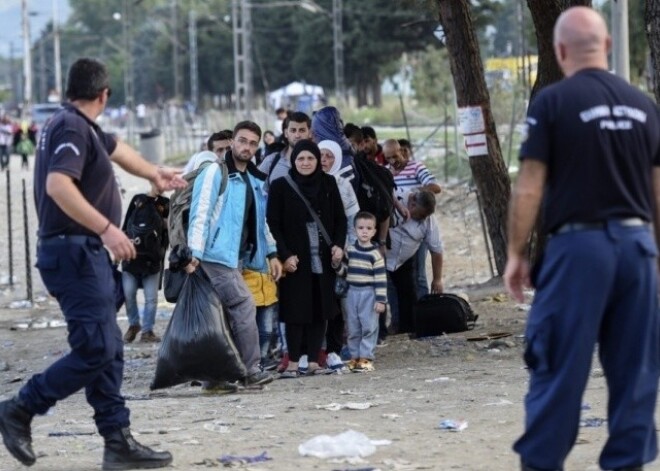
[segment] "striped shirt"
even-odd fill
[[[423,163],[418,161],[409,161],[406,165],[400,172],[396,173],[392,166],[387,166],[393,174],[396,187],[396,197],[406,206],[408,197],[410,193],[423,187],[429,184],[436,183],[436,178],[431,174]]]
[[[387,280],[384,260],[376,246],[362,247],[356,240],[355,244],[349,246],[346,253],[348,263],[344,262],[338,272],[339,277],[345,275],[349,286],[364,287],[374,287],[376,302],[387,303]]]

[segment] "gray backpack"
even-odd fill
[[[196,169],[182,177],[189,183],[185,188],[179,189],[174,192],[170,199],[170,208],[168,220],[169,238],[170,247],[173,248],[179,245],[187,245],[187,235],[189,223],[189,216],[194,182],[198,175],[209,165],[213,164],[213,162],[204,162]],[[220,166],[222,174],[222,180],[219,192],[219,196],[223,194],[226,188],[228,179],[228,170],[225,160],[218,159],[214,163]]]

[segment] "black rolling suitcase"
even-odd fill
[[[473,329],[478,316],[473,311],[468,302],[464,299],[454,294],[445,293],[441,294],[428,294],[419,299],[415,305],[413,312],[416,337],[438,336],[444,333],[450,333],[461,332]]]

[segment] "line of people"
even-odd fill
[[[204,169],[194,181],[187,242],[194,255],[187,269],[188,273],[201,268],[210,279],[225,308],[236,344],[249,373],[247,384],[264,384],[274,378],[269,371],[276,367],[282,378],[333,373],[338,370],[369,371],[374,369],[375,347],[390,333],[414,332],[413,307],[418,295],[442,292],[442,240],[433,214],[440,187],[423,163],[414,160],[408,141],[387,140],[379,146],[373,128],[344,125],[336,107],[324,107],[311,118],[303,112],[289,113],[282,122],[281,149],[267,155],[256,165],[262,130],[254,121],[239,122],[234,129],[214,133],[206,143],[207,152],[196,154],[188,163],[184,171],[194,171],[204,158],[224,160],[229,170],[226,178],[216,164]],[[367,176],[356,171],[355,158],[382,163],[394,180],[389,196],[396,210],[384,221],[360,207],[359,196]],[[426,252],[430,250],[433,279],[429,288],[426,276]],[[349,291],[341,296],[336,293],[337,278],[345,279]],[[224,384],[206,384],[207,389],[224,388]],[[226,190],[220,191],[223,177],[228,179]],[[392,324],[386,324],[388,305]]]

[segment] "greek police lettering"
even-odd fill
[[[637,108],[624,105],[615,105],[610,108],[606,105],[599,105],[583,111],[579,114],[582,121],[586,123],[593,120],[600,119],[599,126],[601,130],[610,130],[614,131],[621,130],[631,130],[633,127],[632,119],[641,123],[646,123],[647,117],[647,113]],[[602,119],[611,117],[618,118],[629,118],[627,119]]]
[[[612,108],[612,112],[613,116],[618,117],[625,117],[633,119],[641,123],[646,123],[647,116],[645,112],[639,109],[623,105],[617,105]]]
[[[628,120],[616,120],[618,121],[610,120],[600,120],[600,129],[613,130],[628,130],[632,129],[632,121]]]
[[[586,123],[595,119],[603,118],[611,116],[610,108],[606,105],[600,105],[591,108],[587,110],[580,112],[580,117],[582,121]]]

